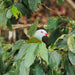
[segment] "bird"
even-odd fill
[[[32,37],[26,42],[29,43],[39,43],[43,42],[47,45],[49,35],[48,34],[46,31],[47,30],[41,29],[37,29],[39,30],[36,30]]]
[[[34,33],[33,37],[35,37],[41,41],[43,41],[43,37],[45,36],[49,37],[49,36],[45,30],[44,29],[40,29],[38,30]]]

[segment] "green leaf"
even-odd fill
[[[8,20],[6,16],[6,12],[7,11],[4,10],[0,11],[0,26],[3,27],[7,25],[7,20]]]
[[[74,71],[73,66],[68,62],[70,61],[66,61],[64,65],[66,71],[66,75],[74,75]]]
[[[66,34],[61,35],[56,41],[55,40],[56,45],[59,50],[63,49],[65,51],[69,50],[68,49],[67,41],[68,37]]]
[[[68,47],[71,52],[75,53],[75,35],[73,36],[69,36],[68,40],[67,44],[68,42]]]
[[[6,16],[9,20],[12,16],[12,10],[10,8],[7,12]]]
[[[5,6],[4,1],[1,1],[0,4],[0,10],[4,9]]]
[[[11,71],[5,74],[3,75],[14,75],[14,71]]]
[[[41,43],[39,47],[40,51],[40,55],[43,60],[46,61],[47,65],[48,63],[48,51],[46,47],[45,43]]]
[[[28,68],[32,65],[37,55],[39,46],[37,43],[35,43],[31,45],[27,50],[27,52],[25,56],[25,67]]]
[[[20,49],[21,48],[24,43],[25,45],[25,40],[18,40],[18,42],[17,40],[12,48],[12,51],[6,56],[6,60],[7,59],[16,52],[16,50]]]
[[[63,0],[56,0],[56,1],[59,5],[63,3],[65,1]]]
[[[23,60],[20,64],[20,71],[19,75],[29,75],[29,69],[30,71],[29,67],[27,70],[25,67],[25,62]]]
[[[33,35],[37,29],[38,21],[35,21],[30,28],[28,32],[28,35],[33,36]]]
[[[13,45],[14,44],[8,44],[3,47],[3,51],[6,52],[10,49],[12,49]]]
[[[46,29],[50,29],[48,30],[56,28],[58,23],[58,19],[60,18],[56,17],[49,17],[47,20],[47,25]]]
[[[57,51],[51,51],[53,52],[49,53],[49,64],[51,69],[58,69],[58,67],[60,63],[61,59],[61,55],[56,52]]]
[[[21,48],[24,43],[25,45],[25,40],[18,40],[18,42],[17,40],[12,48],[12,50],[16,50]]]
[[[73,66],[74,64],[75,66],[75,54],[69,51],[68,53],[69,59]]]
[[[0,75],[2,75],[4,71],[4,63],[2,59],[3,54],[3,50],[1,44],[0,45]]]
[[[16,3],[15,5],[20,12],[24,15],[26,15],[28,13],[28,9],[21,3]]]
[[[38,6],[41,2],[41,0],[28,0],[29,5],[30,9],[34,12],[38,10]]]
[[[29,6],[28,1],[29,0],[23,0],[23,3],[28,7]]]
[[[0,45],[0,56],[1,58],[3,54],[3,50],[1,44]]]
[[[18,63],[16,64],[16,68],[14,74],[15,75],[19,75],[20,71],[20,63]]]
[[[72,36],[74,36],[75,34],[75,30],[74,30],[70,33],[68,33]]]
[[[43,68],[39,65],[35,65],[32,70],[33,74],[34,75],[44,75],[43,70]]]
[[[20,48],[19,52],[14,60],[16,61],[22,59],[22,58],[26,53],[27,49],[30,45],[29,44],[25,44]]]
[[[20,13],[16,6],[14,5],[12,5],[12,14],[17,18],[18,17]]]

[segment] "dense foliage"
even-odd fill
[[[17,41],[13,44],[1,44],[0,47],[0,75],[75,75],[75,21],[70,18],[66,18],[66,16],[62,16],[60,17],[49,17],[47,20],[47,27],[46,25],[45,29],[52,34],[50,35],[48,43],[48,48],[46,48],[46,44],[40,41],[36,41],[35,39],[35,43],[33,43],[29,40],[28,44],[26,40],[19,40]],[[11,0],[4,0],[0,1],[0,6],[3,6],[0,9],[0,26],[5,27],[3,26],[8,25],[9,28],[11,28],[10,25],[11,27],[10,22],[12,25],[11,18],[14,18],[16,20],[14,17],[18,18],[18,15],[22,16],[23,15],[22,10],[22,5],[24,8],[23,3],[27,8],[27,5],[29,9],[26,10],[30,13],[24,14],[28,15],[33,11],[34,12],[38,10],[38,4],[42,2],[41,0],[18,0],[18,3],[15,3]],[[37,29],[38,21],[34,22],[28,32],[28,35],[32,36],[36,30]],[[64,0],[57,0],[57,3],[61,4]],[[0,42],[4,42],[4,38],[0,38]],[[8,5],[6,4],[8,1]],[[19,8],[19,9],[17,8],[18,6]],[[34,31],[31,30],[35,29],[34,30]],[[21,7],[21,12],[20,10]],[[29,12],[30,10],[31,12]],[[7,8],[9,9],[6,9]]]

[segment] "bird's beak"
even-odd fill
[[[45,32],[45,36],[49,37],[50,36],[46,33]]]

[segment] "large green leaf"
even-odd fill
[[[47,20],[47,25],[46,29],[50,29],[48,30],[56,28],[58,23],[58,18],[54,17],[49,17]]]
[[[61,59],[61,55],[55,51],[51,51],[53,52],[49,53],[49,64],[51,69],[58,69],[58,67],[60,63]]]
[[[69,50],[74,53],[75,53],[75,35],[73,36],[69,36],[68,40],[67,44],[68,43]]]
[[[18,40],[18,42],[17,40],[12,48],[12,50],[15,50],[20,49],[23,44],[25,44],[25,40]]]
[[[27,44],[24,44],[19,51],[19,52],[16,57],[15,60],[16,61],[22,59],[22,57],[26,54],[27,48],[31,45]]]
[[[37,29],[38,21],[35,21],[30,28],[28,32],[28,35],[33,36],[33,35]]]
[[[4,10],[0,11],[0,26],[3,27],[7,25],[7,20],[8,20],[6,16],[6,12],[7,11]]]
[[[32,73],[33,71],[33,75],[44,75],[42,67],[40,65],[37,65],[33,66]]]
[[[30,9],[34,12],[38,10],[38,4],[42,3],[41,2],[41,0],[28,0],[29,5]]]
[[[35,43],[31,45],[27,50],[27,52],[25,56],[25,67],[28,68],[32,65],[36,57],[38,52],[39,46],[37,43]]]
[[[75,66],[75,54],[71,52],[68,52],[69,59],[73,66],[74,64]]]
[[[25,66],[26,66],[24,61],[23,60],[20,64],[20,71],[19,75],[29,75],[29,70],[31,69],[27,68],[26,70]]]
[[[43,60],[46,61],[47,65],[48,63],[48,51],[46,47],[45,43],[41,43],[39,46],[40,51],[40,55]]]

